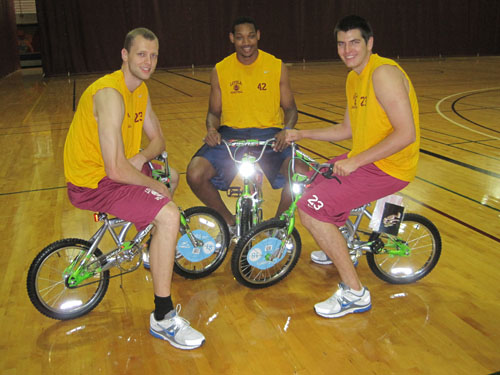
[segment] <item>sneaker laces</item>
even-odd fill
[[[178,327],[178,331],[180,331],[187,327],[191,326],[190,325],[189,321],[188,321],[184,318],[182,318],[179,314],[181,310],[181,305],[179,304],[177,304],[175,310],[175,315],[171,318],[174,320],[176,328],[177,327]]]
[[[339,288],[330,298],[331,299],[336,299],[341,305],[343,304],[353,302],[346,297],[346,293],[350,291],[350,288],[344,283],[342,282],[338,284]],[[361,297],[353,295],[356,297],[360,299]]]

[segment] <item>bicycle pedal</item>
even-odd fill
[[[227,192],[227,196],[230,197],[239,197],[242,195],[242,191],[241,187],[237,186],[232,186],[228,188]]]

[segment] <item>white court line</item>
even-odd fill
[[[495,136],[490,135],[483,132],[472,129],[469,127],[465,125],[459,123],[446,116],[446,115],[441,112],[439,108],[441,103],[446,100],[452,97],[465,94],[484,91],[489,91],[496,90],[500,89],[500,87],[493,87],[495,88],[490,88],[484,89],[474,90],[453,94],[442,99],[436,104],[435,108],[439,115],[447,120],[452,123],[458,126],[475,133],[480,134],[493,139],[500,140],[500,138]]]

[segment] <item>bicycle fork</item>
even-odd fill
[[[189,226],[188,222],[185,217],[183,210],[179,207],[180,213],[180,230],[181,234],[186,234],[193,245],[195,247],[199,247],[203,246],[203,241],[197,239],[192,232]]]
[[[289,240],[295,226],[295,212],[297,208],[297,203],[301,196],[301,194],[299,194],[292,203],[288,210],[287,210],[282,214],[280,216],[280,220],[286,221],[286,225],[284,229],[286,230],[286,234],[281,240],[279,249],[271,254],[266,255],[266,260],[270,261],[274,261],[276,259],[281,259],[284,253],[287,249],[287,244]]]

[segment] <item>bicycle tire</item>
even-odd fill
[[[382,249],[377,253],[369,252],[366,253],[368,265],[374,274],[381,279],[389,283],[396,284],[406,284],[415,282],[421,279],[430,273],[436,265],[440,257],[442,248],[441,237],[437,228],[430,220],[420,215],[412,213],[408,213],[403,217],[397,237],[410,246],[410,254],[403,256],[391,256]],[[386,246],[390,235],[381,233],[380,238]]]
[[[232,255],[231,264],[232,273],[238,282],[243,285],[250,288],[257,289],[268,287],[274,285],[288,276],[298,262],[301,251],[301,239],[298,231],[294,228],[289,239],[289,248],[281,259],[273,265],[263,269],[251,264],[252,252],[257,251],[260,255],[262,250],[253,246],[260,244],[265,249],[263,241],[276,238],[280,243],[282,238],[286,235],[287,222],[283,220],[272,219],[263,222],[251,229],[245,236],[240,239],[236,245]],[[275,242],[275,246],[279,243]]]
[[[80,252],[87,252],[91,245],[88,241],[75,238],[68,238],[54,242],[43,249],[34,259],[29,269],[27,279],[27,292],[32,303],[39,312],[51,318],[59,320],[69,320],[85,315],[95,308],[102,300],[108,288],[109,282],[109,271],[98,272],[93,279],[88,279],[97,282],[76,288],[70,288],[66,285],[65,280],[62,276],[65,270]],[[94,259],[102,255],[101,251],[96,248],[93,254]]]
[[[197,279],[205,277],[214,272],[222,263],[227,255],[227,251],[230,239],[229,236],[229,231],[226,223],[222,216],[216,211],[208,207],[200,206],[187,209],[184,213],[186,219],[192,232],[197,230],[204,231],[199,233],[208,234],[215,242],[215,249],[211,255],[199,261],[191,261],[185,257],[179,249],[181,245],[182,236],[178,238],[175,257],[174,270],[177,274],[189,279]],[[201,236],[196,238],[201,240]],[[196,237],[197,233],[193,233]]]
[[[240,206],[241,211],[240,222],[240,238],[244,237],[250,230],[253,226],[252,221],[252,200],[249,198],[244,198],[241,202],[241,208]]]

